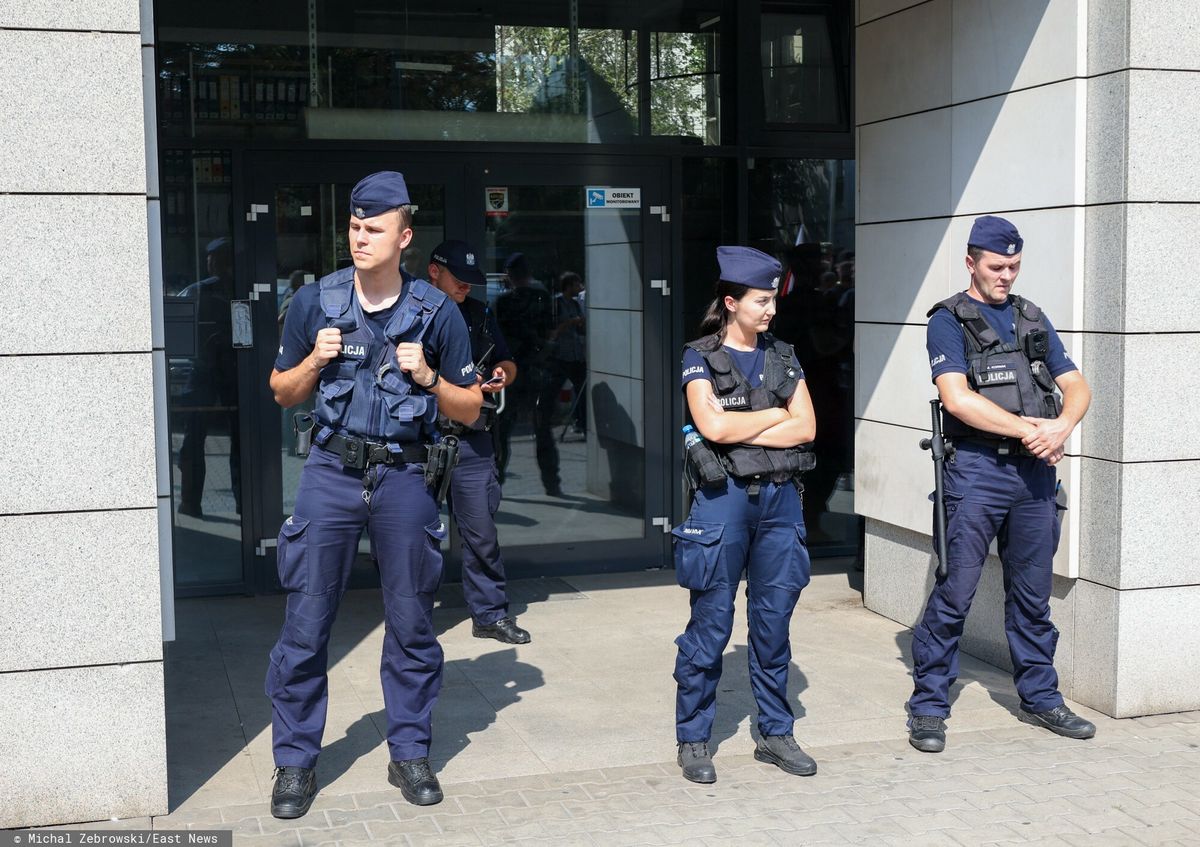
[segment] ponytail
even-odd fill
[[[699,336],[703,337],[718,333],[723,340],[726,328],[731,318],[731,312],[726,307],[724,301],[727,295],[739,301],[744,297],[749,290],[748,286],[721,280],[716,284],[715,299],[710,303],[701,319],[699,327]]]

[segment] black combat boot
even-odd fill
[[[389,782],[400,789],[405,799],[414,805],[425,806],[440,803],[444,798],[438,780],[431,770],[427,756],[415,759],[391,761],[389,765]]]
[[[775,765],[790,774],[801,776],[810,776],[817,772],[817,763],[801,749],[791,734],[774,736],[762,736],[753,755],[755,759]]]
[[[678,753],[677,762],[681,767],[684,778],[695,783],[708,784],[716,782],[716,773],[707,742],[680,742],[678,746]]]
[[[938,753],[944,751],[946,740],[945,721],[941,717],[925,715],[920,715],[911,717],[909,742],[916,749],[923,752]]]
[[[514,644],[525,644],[531,642],[531,636],[529,632],[519,627],[511,617],[504,617],[491,624],[483,625],[473,622],[472,629],[472,635],[477,638],[492,638],[505,643]]]
[[[1093,723],[1075,714],[1064,704],[1050,711],[1034,713],[1021,709],[1018,714],[1019,720],[1037,726],[1042,727],[1062,736],[1075,739],[1089,739],[1095,735],[1096,728]]]
[[[315,777],[315,769],[295,766],[276,767],[271,800],[271,813],[275,818],[292,819],[301,817],[307,813],[317,793],[317,787]]]

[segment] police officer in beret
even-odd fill
[[[1023,241],[1014,224],[1002,218],[986,215],[975,220],[968,241],[966,265],[970,288],[935,305],[929,312],[927,345],[932,373],[943,407],[943,430],[955,449],[945,468],[948,563],[946,576],[937,581],[913,636],[914,690],[908,703],[911,745],[925,753],[944,750],[949,689],[958,676],[959,641],[992,539],[997,539],[1005,585],[1005,626],[1020,703],[1019,719],[1069,738],[1092,738],[1096,726],[1069,710],[1060,694],[1053,660],[1058,634],[1050,619],[1052,560],[1059,538],[1055,465],[1063,458],[1065,442],[1090,405],[1090,387],[1068,356],[1047,315],[1033,303],[1011,292],[1021,267]]]
[[[719,247],[720,282],[699,328],[702,336],[684,349],[682,381],[690,417],[703,440],[690,433],[685,440],[690,466],[703,449],[714,474],[689,466],[695,494],[688,519],[672,531],[678,583],[690,590],[691,615],[684,633],[676,639],[678,650],[675,670],[678,759],[684,778],[697,783],[714,783],[716,774],[709,748],[724,650],[732,633],[735,598],[744,573],[747,583],[750,681],[758,709],[759,742],[753,756],[795,775],[814,775],[817,764],[799,748],[793,736],[794,717],[786,696],[790,653],[789,624],[799,596],[811,577],[798,481],[799,472],[811,466],[811,454],[800,448],[815,439],[815,417],[802,371],[792,348],[766,332],[775,312],[781,265],[771,256],[747,247]]]
[[[367,176],[351,191],[348,240],[354,264],[297,290],[288,312],[270,385],[280,406],[294,407],[316,392],[312,449],[301,475],[294,512],[283,524],[278,541],[279,578],[287,596],[283,628],[270,656],[265,688],[272,702],[275,775],[270,811],[278,818],[295,818],[306,814],[316,792],[315,770],[327,713],[327,641],[365,527],[380,571],[385,623],[381,670],[390,757],[388,777],[408,801],[422,806],[441,802],[442,791],[429,766],[430,716],[441,684],[443,655],[432,625],[433,598],[442,576],[440,542],[446,533],[424,472],[439,413],[462,423],[477,420],[482,401],[471,358],[468,332],[459,312],[442,292],[422,279],[403,280],[399,258],[413,236],[409,195],[402,174],[384,171]]]
[[[496,396],[516,379],[517,368],[492,312],[483,301],[469,297],[472,285],[485,291],[487,281],[478,264],[477,254],[464,241],[448,240],[437,246],[430,255],[429,280],[456,303],[469,329],[472,355],[485,399],[479,418],[467,425],[441,417],[441,431],[458,436],[460,445],[459,459],[451,479],[450,504],[463,544],[462,578],[464,595],[473,620],[472,633],[476,638],[492,638],[508,644],[528,644],[531,636],[508,615],[504,568],[494,519],[501,497],[491,430],[496,421]]]

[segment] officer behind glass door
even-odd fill
[[[304,816],[316,792],[315,769],[326,719],[328,637],[365,526],[379,567],[386,623],[381,668],[390,756],[389,779],[408,801],[422,806],[442,801],[442,791],[428,764],[430,717],[441,683],[443,655],[432,625],[433,598],[442,576],[440,542],[446,532],[423,474],[428,445],[435,437],[438,412],[458,422],[476,420],[481,404],[465,323],[444,294],[423,280],[402,281],[399,256],[413,237],[407,188],[400,173],[381,171],[357,183],[350,197],[349,242],[354,264],[297,290],[286,317],[279,354],[269,381],[276,400],[283,408],[297,405],[316,391],[314,445],[300,477],[294,514],[285,521],[278,538],[278,573],[287,597],[284,625],[271,654],[265,687],[273,707],[273,746],[276,771],[270,811],[279,818]]]
[[[756,759],[776,765],[792,775],[814,775],[817,764],[799,748],[793,737],[794,718],[786,694],[790,658],[789,623],[801,591],[809,583],[810,569],[797,476],[811,456],[798,449],[815,438],[815,419],[807,387],[792,348],[766,332],[775,312],[781,265],[771,256],[748,247],[718,247],[720,277],[715,298],[701,321],[702,337],[684,348],[682,381],[691,418],[728,475],[697,490],[687,522],[673,530],[677,580],[691,591],[691,616],[684,633],[676,639],[678,653],[674,677],[678,684],[676,707],[678,762],[686,779],[701,783],[715,782],[716,774],[709,749],[723,651],[732,633],[735,596],[744,571],[747,579],[750,681],[759,712]]]
[[[1066,440],[1087,411],[1091,396],[1089,386],[1070,359],[1048,318],[1035,304],[1010,293],[1021,265],[1023,242],[1014,224],[989,215],[976,219],[968,240],[966,262],[971,287],[935,305],[928,314],[927,343],[933,377],[943,405],[944,432],[956,449],[945,467],[948,574],[935,585],[913,637],[914,691],[909,701],[910,744],[924,752],[944,750],[949,688],[958,676],[959,641],[992,539],[997,537],[1005,588],[1005,626],[1020,703],[1019,719],[1071,738],[1091,738],[1096,727],[1064,706],[1053,661],[1058,634],[1050,619],[1052,560],[1058,541],[1055,465],[1062,459]]]
[[[501,497],[491,431],[496,419],[495,396],[516,379],[517,368],[492,313],[482,301],[468,297],[472,285],[486,291],[487,280],[478,265],[477,254],[463,241],[447,240],[431,251],[428,271],[430,281],[458,305],[470,333],[471,349],[485,398],[480,417],[467,426],[441,417],[439,421],[443,431],[460,437],[459,459],[451,478],[450,503],[463,543],[462,581],[464,594],[473,620],[472,633],[477,638],[492,638],[510,644],[528,644],[531,636],[508,615],[504,565],[501,558],[494,517]]]

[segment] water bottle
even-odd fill
[[[715,484],[724,480],[726,476],[725,470],[711,449],[705,442],[703,436],[690,424],[683,427],[685,453],[687,466],[691,469],[694,480],[700,485],[708,485]]]

